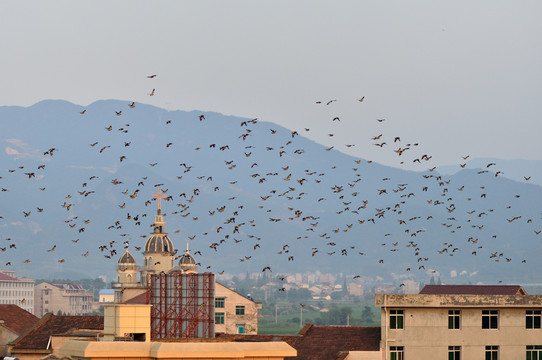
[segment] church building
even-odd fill
[[[158,194],[152,195],[158,199],[158,207],[153,226],[153,232],[146,241],[143,252],[143,265],[139,267],[133,254],[127,249],[118,260],[117,271],[118,279],[112,285],[115,292],[115,303],[146,303],[148,300],[146,295],[150,284],[150,280],[153,275],[178,273],[183,274],[198,274],[197,263],[187,247],[183,255],[179,256],[177,265],[175,265],[177,251],[165,230],[165,222],[161,210],[161,198],[166,197],[158,189]],[[216,334],[224,333],[229,334],[257,334],[258,328],[258,311],[262,305],[228,288],[216,281],[214,288],[214,324]]]

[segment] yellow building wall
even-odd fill
[[[179,360],[190,359],[213,360],[217,359],[228,360],[238,360],[242,359],[251,360],[281,360],[285,357],[297,357],[297,351],[285,342],[245,342],[203,341],[159,342],[123,342],[105,341],[95,342],[71,340],[62,346],[59,352],[61,356],[65,356],[75,359],[94,359],[99,360],[114,359],[118,360],[125,359],[136,359],[140,360],[149,359],[174,359]]]
[[[150,327],[150,319],[151,305],[131,304],[110,304],[108,305],[104,305],[104,340],[110,339],[113,337],[124,337],[129,335],[127,334],[145,334],[145,340],[150,342],[150,336],[151,332]]]
[[[526,345],[542,345],[542,329],[525,329],[526,308],[520,308],[401,308],[393,308],[404,310],[404,329],[388,329],[386,335],[386,329],[389,324],[389,318],[383,308],[381,315],[383,347],[388,351],[390,346],[404,346],[404,352],[405,358],[425,359],[448,358],[448,346],[461,346],[461,358],[466,359],[484,359],[486,345],[499,345],[499,359],[525,359]],[[482,329],[482,310],[499,310],[498,329]],[[448,310],[461,310],[461,320],[460,329],[448,329]]]

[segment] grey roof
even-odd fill
[[[118,262],[118,264],[136,264],[136,261],[132,254],[131,255],[127,249],[126,251],[120,258]]]
[[[147,240],[145,246],[145,253],[174,253],[174,247],[172,242],[166,234],[158,233],[153,233]]]

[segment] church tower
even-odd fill
[[[117,282],[124,284],[127,286],[132,287],[136,286],[138,282],[138,274],[139,270],[137,266],[136,261],[132,254],[131,254],[127,248],[126,251],[121,257],[118,262],[117,269],[117,273],[118,277]]]
[[[187,244],[185,252],[180,258],[177,266],[170,270],[170,273],[177,272],[184,274],[194,274],[198,273],[197,265],[198,265],[194,257],[190,254],[188,244],[188,239]]]
[[[152,274],[167,273],[174,267],[174,258],[176,251],[171,240],[169,238],[165,231],[165,222],[161,213],[161,198],[165,197],[159,188],[158,194],[152,196],[158,198],[158,207],[153,226],[154,231],[146,241],[143,253],[144,261],[142,272],[141,281],[143,285],[146,285],[148,275]]]

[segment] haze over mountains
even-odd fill
[[[46,100],[29,107],[0,107],[1,154],[0,185],[0,261],[3,268],[14,268],[19,274],[41,278],[49,276],[84,277],[104,274],[113,279],[117,260],[127,246],[141,265],[139,250],[151,231],[157,204],[152,196],[161,188],[169,198],[162,202],[162,212],[166,214],[166,230],[181,254],[187,243],[200,264],[200,271],[259,272],[269,265],[273,273],[314,271],[343,272],[352,277],[425,280],[434,273],[451,282],[537,282],[540,271],[542,193],[540,167],[515,168],[523,162],[472,160],[463,168],[432,169],[430,152],[422,144],[408,143],[393,134],[359,134],[359,141],[381,144],[382,151],[394,151],[403,161],[420,163],[420,171],[406,171],[355,158],[303,138],[304,129],[289,130],[272,123],[214,113],[170,111],[143,104],[115,100],[99,101],[84,107],[66,102]],[[466,155],[458,148],[458,157]]]

